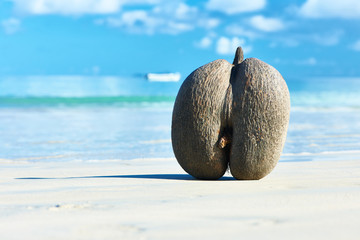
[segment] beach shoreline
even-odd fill
[[[356,160],[280,162],[271,174],[258,181],[236,181],[227,173],[223,179],[216,181],[202,181],[194,179],[183,171],[174,158],[144,159],[140,158],[131,160],[52,162],[1,162],[0,235],[1,239],[46,239],[180,239],[188,238],[209,239],[245,237],[255,239],[265,238],[270,239],[357,239],[360,233],[358,222],[360,215],[360,160]]]

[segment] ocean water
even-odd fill
[[[25,77],[0,77],[0,161],[5,162],[97,161],[105,161],[156,158],[174,158],[170,139],[172,106],[183,79],[179,82],[149,82],[140,77],[72,76],[27,76]],[[286,79],[291,95],[291,115],[286,144],[280,161],[309,161],[343,159],[358,159],[360,152],[360,78],[304,78],[302,79]]]

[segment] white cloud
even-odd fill
[[[245,41],[246,40],[235,37],[231,38],[232,39],[225,37],[220,37],[217,42],[216,45],[216,52],[223,55],[234,54],[237,47],[241,46],[244,52],[244,54],[248,53],[252,50],[250,46],[246,46],[245,43]]]
[[[238,45],[239,46],[242,42],[243,44],[243,41],[237,38],[230,39],[225,37],[220,37],[217,42],[217,46],[216,49],[217,53],[222,54],[230,54],[234,52]]]
[[[164,27],[161,31],[161,32],[169,34],[176,34],[192,30],[194,29],[194,26],[192,24],[179,22],[173,21],[169,21]]]
[[[308,0],[300,7],[299,11],[300,15],[310,18],[346,18],[344,19],[360,18],[360,0],[340,0],[342,1],[336,0]]]
[[[13,34],[17,32],[20,28],[21,22],[19,19],[13,18],[8,18],[10,19],[6,19],[2,21],[1,20],[1,24],[6,34]]]
[[[171,34],[176,34],[194,29],[193,25],[187,22],[176,21],[175,19],[168,19],[164,17],[160,16],[154,16],[153,12],[149,12],[142,10],[135,10],[133,11],[124,12],[121,16],[117,17],[109,17],[104,20],[109,26],[122,28],[129,32],[133,33],[144,34],[153,34],[157,32]],[[103,22],[100,20],[96,20],[96,25]]]
[[[211,37],[207,36],[203,38],[197,43],[196,44],[197,47],[205,49],[210,47],[211,46],[213,41]]]
[[[197,15],[198,14],[198,10],[196,7],[190,6],[184,3],[176,1],[167,1],[169,2],[165,2],[162,4],[157,5],[152,11],[154,14],[165,15],[171,15],[173,19],[174,18],[180,20],[188,19],[189,17],[193,17]]]
[[[220,24],[220,20],[216,18],[209,18],[203,17],[205,18],[197,19],[197,22],[198,26],[202,27],[206,29],[212,29],[216,27]]]
[[[38,15],[51,14],[71,15],[94,14],[108,14],[115,13],[119,11],[123,5],[128,4],[153,4],[159,2],[159,0],[133,0],[135,1],[127,0],[12,0],[15,5],[15,9],[21,13]]]
[[[62,14],[66,15],[77,14],[104,14],[117,12],[120,8],[122,2],[118,0],[13,0],[15,4],[15,8],[19,11],[23,13],[30,14]]]
[[[158,27],[158,26],[163,24],[163,20],[155,18],[151,16],[149,16],[148,12],[147,12],[143,10],[135,10],[133,11],[129,11],[124,13],[119,17],[109,17],[103,21],[110,25],[108,26],[122,28],[131,32],[136,33],[140,33],[153,34]],[[96,20],[96,22],[100,23],[101,21],[100,20]]]
[[[285,27],[284,23],[279,19],[277,18],[268,18],[261,15],[257,15],[250,18],[250,24],[255,28],[262,31],[269,32],[273,32],[283,30]]]
[[[209,0],[206,4],[206,9],[211,10],[223,12],[227,14],[234,14],[246,12],[250,12],[260,10],[264,8],[266,4],[266,0],[250,0],[252,1],[246,0]]]
[[[183,3],[179,3],[179,4],[175,10],[175,17],[178,19],[185,19],[190,15],[196,15],[198,11],[196,7],[192,7],[187,5]]]
[[[241,26],[234,24],[233,24],[226,27],[225,30],[228,34],[233,35],[239,36],[246,37],[250,39],[252,39],[260,37],[260,34],[254,31],[248,30],[244,28]]]
[[[146,34],[162,33],[169,34],[178,34],[184,32],[193,30],[194,28],[201,27],[206,29],[210,29],[216,27],[220,21],[214,18],[209,18],[198,11],[197,7],[189,6],[180,2],[171,2],[165,3],[157,6],[150,10],[136,10],[123,12],[118,16],[113,16],[102,19],[98,19],[94,21],[95,24],[100,25],[106,24],[112,27],[116,27],[121,28],[131,33]]]
[[[210,16],[205,12],[200,12],[197,7],[189,5],[179,0],[175,1],[155,0],[9,0],[13,1],[16,11],[23,14],[42,15],[48,14],[61,15],[73,15],[78,16],[86,14],[99,14],[110,15],[100,17],[93,22],[97,25],[107,25],[113,27],[121,28],[131,33],[146,34],[162,33],[169,34],[178,34],[184,32],[193,30],[195,28],[203,28],[209,30],[217,27],[220,23],[219,19]],[[121,9],[125,6],[133,6],[135,5],[142,5],[141,9],[131,10],[125,11]],[[146,9],[144,5],[147,5]]]
[[[350,46],[350,48],[356,51],[360,51],[360,40],[357,41],[353,44]]]
[[[122,21],[118,23],[115,23],[120,25],[122,24],[127,25],[132,27],[141,22],[142,22],[145,24],[151,25],[155,25],[157,21],[149,17],[146,11],[142,10],[134,10],[136,11],[132,11],[126,12],[123,14],[121,19]]]

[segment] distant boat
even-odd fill
[[[146,74],[146,77],[148,81],[153,82],[176,82],[180,80],[181,76],[182,75],[178,72],[174,72],[176,73],[150,73]]]

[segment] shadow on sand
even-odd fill
[[[187,174],[133,174],[131,175],[118,175],[98,176],[90,176],[70,177],[53,177],[55,178],[49,177],[28,177],[16,178],[14,179],[23,180],[36,180],[57,179],[76,179],[97,178],[123,178],[144,179],[148,179],[169,180],[188,180],[201,181]],[[224,176],[217,180],[236,180],[232,177]]]

